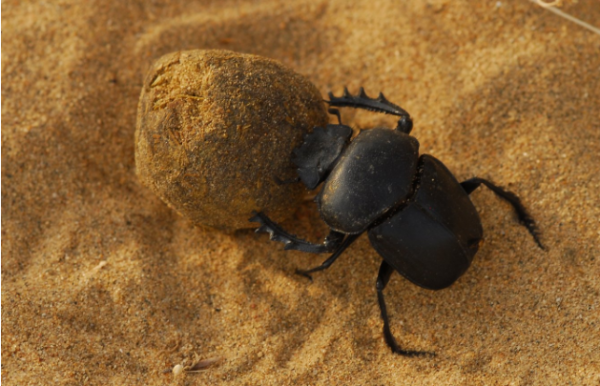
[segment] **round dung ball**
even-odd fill
[[[295,168],[290,160],[293,149],[301,143],[305,134],[317,126],[326,126],[328,118],[320,93],[310,81],[276,61],[259,56],[220,50],[193,50],[169,53],[155,62],[145,79],[138,107],[135,147],[136,168],[139,179],[172,208],[195,224],[212,227],[227,231],[256,226],[248,221],[253,211],[263,211],[279,221],[289,217],[299,205],[305,190],[300,183],[279,185],[275,179],[288,180],[297,177]]]

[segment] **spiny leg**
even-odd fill
[[[328,95],[330,100],[325,102],[332,107],[345,107],[358,108],[381,113],[395,115],[401,117],[397,125],[396,130],[399,130],[407,134],[412,130],[413,124],[409,114],[403,109],[397,105],[387,100],[381,92],[378,97],[374,99],[367,96],[363,88],[361,87],[358,95],[354,96],[349,93],[348,89],[344,86],[344,94],[340,97],[335,97],[330,91]]]
[[[460,184],[469,195],[482,184],[491,190],[499,197],[503,199],[512,205],[517,214],[519,222],[525,227],[533,237],[535,241],[542,250],[545,249],[540,240],[537,228],[535,222],[522,203],[519,197],[515,194],[500,187],[495,185],[489,181],[478,177],[475,177],[464,181]]]
[[[262,212],[253,212],[253,216],[248,220],[251,222],[256,222],[261,225],[254,231],[258,233],[260,232],[269,233],[271,241],[272,240],[285,243],[284,249],[288,250],[292,249],[310,253],[323,253],[332,252],[338,248],[342,242],[344,234],[332,230],[322,244],[311,243],[302,239],[298,238],[282,229],[279,225],[274,222]]]
[[[385,302],[383,292],[389,281],[390,277],[394,270],[387,262],[383,261],[380,267],[376,285],[378,300],[381,312],[381,317],[384,323],[383,330],[385,342],[391,348],[392,352],[397,354],[411,357],[418,356],[423,356],[427,355],[431,356],[435,356],[435,353],[404,350],[400,348],[391,332],[389,324],[389,319]]]
[[[313,268],[308,270],[301,270],[297,269],[296,272],[298,274],[304,276],[308,278],[312,281],[312,276],[309,274],[311,273],[324,270],[330,267],[336,260],[361,234],[354,235],[350,235],[340,244],[335,252],[326,260],[319,266]]]

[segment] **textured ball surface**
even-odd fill
[[[253,226],[247,221],[253,211],[264,211],[274,218],[281,220],[291,215],[301,200],[304,189],[301,184],[276,185],[275,178],[288,179],[295,178],[297,174],[290,160],[292,151],[313,127],[327,125],[328,118],[320,93],[306,78],[288,69],[278,62],[258,56],[218,50],[196,50],[171,53],[160,58],[152,67],[146,77],[139,102],[135,140],[136,168],[140,181],[154,191],[171,207],[194,223],[229,231]]]

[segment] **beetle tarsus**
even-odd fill
[[[377,293],[379,306],[380,306],[381,316],[384,324],[383,329],[384,338],[386,343],[391,349],[393,353],[409,357],[424,356],[435,356],[436,353],[407,350],[401,349],[397,343],[391,331],[389,323],[389,319],[385,302],[383,291],[387,285],[394,270],[392,266],[387,263],[388,262],[383,261],[380,268],[376,284]]]
[[[469,195],[483,183],[487,188],[491,190],[499,197],[503,199],[512,205],[518,217],[519,223],[526,228],[532,236],[539,247],[543,250],[545,250],[545,248],[541,242],[536,224],[533,218],[528,212],[517,195],[498,186],[489,181],[482,178],[475,177],[464,181],[460,184]]]
[[[271,240],[284,243],[284,250],[297,250],[310,253],[325,253],[334,251],[342,242],[344,235],[338,232],[331,231],[322,244],[314,244],[299,238],[285,231],[262,212],[253,212],[253,216],[248,220],[251,222],[256,222],[261,225],[254,231],[258,233],[268,233]]]

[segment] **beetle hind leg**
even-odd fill
[[[249,221],[258,223],[261,225],[254,231],[258,233],[262,232],[270,234],[270,240],[281,242],[285,244],[284,250],[288,250],[292,249],[310,253],[323,253],[332,252],[342,244],[344,234],[332,230],[322,244],[311,243],[295,236],[284,230],[267,216],[261,212],[254,212]]]
[[[384,324],[383,328],[384,338],[387,345],[391,348],[392,352],[401,355],[410,357],[419,356],[435,356],[435,353],[415,351],[401,349],[398,345],[390,329],[389,320],[383,292],[389,281],[390,277],[394,270],[387,262],[383,261],[380,267],[376,285],[378,300],[382,319]]]
[[[540,240],[538,230],[534,220],[528,212],[517,195],[500,187],[495,185],[489,181],[478,177],[473,177],[460,183],[467,194],[470,194],[482,184],[495,193],[499,197],[503,199],[512,205],[518,217],[520,224],[527,228],[527,229],[532,236],[539,247],[543,250],[545,249]]]

